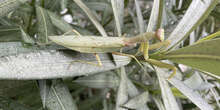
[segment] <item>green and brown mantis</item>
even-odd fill
[[[168,46],[170,42],[171,41],[164,41],[164,31],[163,29],[159,29],[155,32],[146,32],[142,34],[132,37],[126,38],[128,37],[108,37],[88,36],[84,36],[82,37],[79,35],[51,36],[49,36],[49,39],[58,44],[70,49],[81,52],[82,53],[94,53],[98,62],[98,65],[101,66],[102,64],[100,59],[97,53],[110,53],[110,52],[117,55],[128,56],[134,59],[138,62],[138,64],[142,66],[135,56],[133,55],[116,52],[118,51],[124,47],[130,46],[134,46],[138,43],[140,43],[148,41],[154,38],[156,38],[162,42],[150,45],[145,45],[138,50],[142,53],[143,53],[145,61],[162,68],[167,68],[173,70],[173,73],[167,78],[169,79],[173,77],[176,73],[176,68],[172,65],[153,59],[149,59],[148,56],[148,50],[159,48],[163,46]]]

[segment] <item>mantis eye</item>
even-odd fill
[[[157,30],[155,34],[156,34],[156,38],[162,42],[163,40],[164,42],[164,29],[161,28]]]

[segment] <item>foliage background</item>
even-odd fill
[[[45,109],[54,110],[126,110],[130,109],[145,110],[193,110],[199,109],[206,110],[219,109],[219,75],[212,77],[185,65],[169,62],[175,65],[179,70],[175,78],[168,82],[163,74],[169,73],[167,69],[153,67],[147,63],[142,62],[147,69],[147,74],[143,74],[143,70],[133,61],[127,60],[129,58],[123,57],[112,56],[108,54],[101,55],[103,61],[106,66],[100,68],[84,64],[73,64],[71,70],[65,70],[71,60],[80,59],[94,61],[92,54],[86,54],[70,51],[49,41],[47,36],[54,35],[60,35],[73,29],[79,31],[82,35],[115,36],[120,36],[125,33],[130,37],[149,30],[154,30],[160,27],[165,29],[167,39],[173,40],[170,48],[175,45],[179,48],[188,46],[200,39],[220,30],[220,6],[217,0],[153,0],[81,0],[50,0],[0,0],[0,35],[1,41],[0,46],[1,64],[0,71],[1,75],[0,92],[0,109],[7,110],[41,110]],[[138,50],[136,48],[122,50],[125,52],[133,54]],[[128,61],[111,60],[116,59],[123,60],[125,59]],[[65,21],[66,17],[73,18]],[[84,7],[81,4],[85,4],[88,8]],[[189,16],[184,16],[187,12]],[[156,51],[150,51],[151,54]],[[71,32],[67,34],[75,34]]]

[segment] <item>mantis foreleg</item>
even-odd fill
[[[72,64],[76,62],[85,63],[91,65],[98,66],[102,66],[102,62],[101,65],[98,61],[98,64],[93,62],[81,60],[73,60],[75,61],[71,61],[69,67],[68,65],[68,70]]]
[[[142,64],[141,64],[137,58],[133,55],[123,53],[117,52],[112,52],[112,54],[124,56],[127,56],[133,58],[141,67],[144,71],[146,71]]]
[[[149,62],[151,64],[158,66],[158,67],[171,69],[174,72],[167,78],[170,79],[176,74],[176,67],[172,65],[156,60],[152,59],[149,59],[148,52],[150,50],[151,50],[163,47],[163,46],[166,47],[170,44],[170,41],[168,40],[164,41],[164,31],[165,30],[161,29],[155,33],[158,35],[156,36],[161,42],[151,45],[150,46],[148,41],[144,43],[142,43],[141,47],[139,47],[144,49],[139,49],[144,53],[144,57],[145,61]]]
[[[154,44],[150,45],[148,49],[150,50],[157,49],[162,47],[166,47],[165,48],[169,46],[170,44],[170,40],[168,40]]]
[[[161,68],[167,68],[172,70],[174,72],[167,78],[170,79],[173,77],[174,77],[174,76],[176,73],[176,67],[174,66],[160,61],[152,59],[144,59],[151,64],[155,65]]]

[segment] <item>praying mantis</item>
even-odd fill
[[[144,57],[144,61],[162,68],[167,68],[172,70],[174,72],[167,78],[169,79],[173,77],[176,73],[176,69],[175,66],[159,61],[154,59],[150,59],[148,56],[148,51],[151,50],[159,48],[163,46],[167,46],[171,43],[168,40],[164,41],[164,30],[162,29],[158,29],[157,31],[153,32],[146,32],[142,34],[137,35],[133,37],[103,37],[93,36],[89,36],[73,35],[52,36],[49,36],[49,39],[59,45],[61,45],[72,50],[74,50],[83,53],[94,53],[98,62],[98,66],[102,65],[101,61],[97,53],[110,53],[118,55],[127,56],[132,58],[136,60],[139,65],[142,66],[142,65],[137,59],[134,55],[127,54],[118,52],[116,52],[125,47],[134,46],[138,43],[146,42],[154,38],[155,38],[161,41],[160,42],[155,44],[149,45],[149,44],[142,46],[139,50],[139,52],[143,53]]]

